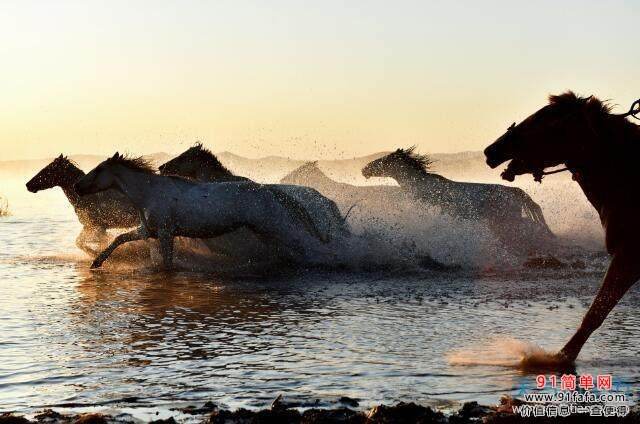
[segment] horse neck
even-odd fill
[[[153,181],[163,177],[153,174],[121,167],[113,171],[115,178],[115,190],[122,193],[138,208],[142,208],[145,206],[153,192]]]
[[[310,176],[311,181],[316,181],[322,184],[325,184],[334,185],[339,183],[335,181],[330,178],[317,168]]]
[[[640,144],[640,131],[636,126],[618,125],[614,122],[595,129],[591,142],[586,144],[596,146],[583,153],[584,157],[565,162],[571,170],[574,177],[589,200],[604,220],[613,209],[629,203],[628,188],[640,183],[635,162]],[[583,141],[582,146],[586,145]]]
[[[198,172],[197,179],[201,181],[211,181],[209,182],[222,181],[227,180],[235,178],[235,175],[230,171],[226,169],[218,168],[201,167]]]
[[[419,187],[421,190],[433,186],[439,185],[444,178],[434,174],[432,174],[424,170],[418,169],[411,167],[403,166],[394,169],[390,174],[389,177],[395,179],[401,188],[408,190],[414,190]]]
[[[60,180],[58,184],[61,188],[69,201],[74,207],[78,205],[81,201],[81,197],[77,194],[74,188],[74,184],[82,177],[86,174],[74,165],[70,163],[68,170],[64,177]]]

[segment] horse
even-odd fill
[[[302,185],[312,187],[323,195],[336,202],[344,208],[357,204],[359,208],[375,210],[381,207],[381,201],[384,204],[394,204],[404,200],[404,195],[398,187],[381,185],[375,186],[360,186],[334,181],[323,173],[318,166],[317,161],[310,161],[295,169],[283,177],[280,181],[281,184],[285,184]]]
[[[76,240],[76,245],[82,250],[93,255],[98,253],[87,245],[88,240],[97,240],[102,241],[106,236],[106,230],[110,228],[129,228],[137,226],[139,222],[138,214],[132,203],[122,194],[114,190],[110,190],[92,195],[82,197],[77,194],[72,186],[86,174],[71,160],[61,154],[35,175],[26,185],[27,190],[33,193],[55,187],[60,187],[73,207],[77,217],[83,228]]]
[[[519,235],[525,234],[527,239],[534,239],[535,242],[527,246],[527,250],[536,250],[541,246],[547,246],[555,238],[547,224],[540,206],[536,203],[520,188],[494,184],[459,182],[444,177],[432,171],[433,160],[427,155],[417,154],[414,146],[406,149],[401,148],[369,163],[362,170],[362,174],[365,178],[384,177],[395,179],[400,187],[419,201],[440,207],[442,212],[451,216],[469,220],[483,221],[498,238],[508,245]]]
[[[281,201],[298,210],[300,214],[308,215],[306,219],[313,221],[327,240],[337,237],[342,237],[350,235],[350,230],[347,220],[350,210],[343,217],[335,202],[321,195],[318,191],[306,186],[279,184],[263,184],[264,188],[273,192]],[[196,144],[158,168],[162,175],[177,175],[204,182],[247,181],[253,181],[245,177],[235,175],[219,161],[217,157],[200,143]]]
[[[317,253],[326,253],[325,243],[314,228],[312,222],[305,221],[298,213],[280,202],[272,191],[252,182],[203,183],[176,176],[159,175],[143,157],[127,157],[117,153],[102,162],[74,184],[75,191],[82,196],[113,189],[125,195],[140,213],[140,226],[136,229],[117,236],[109,246],[94,259],[91,268],[98,268],[119,245],[132,241],[150,238],[158,239],[164,267],[170,270],[173,266],[173,239],[177,236],[192,238],[211,238],[231,232],[242,227],[248,228],[264,241],[274,246],[283,258],[294,261],[313,262]]]
[[[562,364],[573,364],[590,335],[598,328],[622,297],[640,277],[640,263],[637,246],[640,235],[640,198],[635,194],[640,183],[640,175],[637,171],[637,158],[640,153],[640,127],[626,118],[640,114],[640,100],[635,101],[628,113],[612,114],[610,105],[592,96],[581,97],[570,91],[559,95],[549,96],[549,103],[518,124],[511,125],[506,132],[485,149],[486,162],[492,169],[509,162],[501,177],[508,181],[513,181],[517,175],[532,174],[536,181],[541,182],[544,175],[561,171],[569,171],[599,215],[605,232],[606,249],[612,258],[600,288],[578,329],[560,351],[550,360]],[[561,165],[565,168],[550,171],[544,170]]]

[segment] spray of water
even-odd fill
[[[450,365],[459,366],[495,366],[510,367],[522,369],[528,369],[534,366],[552,365],[558,362],[554,353],[550,353],[539,346],[535,344],[511,338],[495,338],[484,344],[462,348],[451,352],[446,356]]]

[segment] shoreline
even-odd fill
[[[566,416],[535,416],[532,412],[528,417],[514,411],[514,407],[543,405],[547,407],[554,404],[532,404],[504,395],[497,406],[481,405],[474,401],[464,403],[460,409],[448,415],[436,409],[411,402],[402,402],[392,405],[381,404],[368,409],[358,409],[358,401],[347,397],[341,398],[341,407],[300,409],[294,404],[286,404],[279,395],[272,403],[270,408],[251,410],[241,408],[234,410],[225,409],[212,402],[180,408],[173,408],[167,413],[156,412],[157,419],[145,421],[126,413],[113,414],[97,412],[79,413],[61,413],[49,408],[30,414],[21,414],[10,412],[0,412],[0,424],[65,424],[69,423],[88,424],[138,423],[145,422],[159,424],[190,423],[217,424],[391,424],[395,423],[410,424],[425,424],[436,423],[440,424],[491,423],[497,424],[510,423],[551,423],[555,422],[576,423],[640,423],[640,410],[637,406],[631,407],[626,416],[594,416],[587,413],[577,413]]]

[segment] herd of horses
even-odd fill
[[[285,208],[298,228],[324,243],[352,234],[347,219],[351,209],[374,198],[399,201],[408,196],[418,202],[439,207],[441,212],[459,218],[485,222],[498,238],[512,242],[514,230],[524,240],[553,241],[553,235],[546,223],[540,207],[521,189],[495,184],[483,184],[452,181],[430,171],[428,167],[429,159],[416,153],[414,148],[400,149],[368,164],[362,171],[365,177],[392,177],[398,181],[399,186],[357,186],[334,181],[322,173],[315,162],[304,164],[283,177],[279,184],[258,184],[245,177],[236,175],[223,165],[214,154],[199,142],[181,154],[158,167],[159,174],[160,180],[175,185],[187,181],[194,185],[213,182],[229,190],[233,187],[249,187],[254,194],[264,193]],[[90,242],[104,243],[109,228],[129,228],[145,224],[143,211],[150,212],[148,207],[136,204],[124,187],[112,187],[81,194],[78,188],[83,177],[83,184],[90,178],[67,157],[60,155],[27,183],[28,190],[34,192],[60,186],[74,208],[83,228],[76,241],[79,248],[94,256],[99,255]],[[217,231],[217,235],[239,231],[244,239],[254,236],[266,244],[271,238],[270,250],[279,247],[282,254],[304,253],[304,245],[300,243],[293,249],[285,249],[297,245],[272,232],[261,227],[251,220],[242,219],[240,214],[236,214],[234,224]],[[148,176],[139,179],[146,182],[152,178],[147,175],[158,173],[143,158],[130,158],[116,154],[95,169],[122,167]],[[180,206],[190,210],[202,202],[197,199],[184,199]],[[343,216],[336,202],[346,197],[350,205]],[[118,240],[132,241],[140,239],[132,234],[121,236]],[[167,197],[163,190],[157,190],[156,197],[163,198]],[[220,213],[211,208],[209,215],[220,218]],[[140,235],[151,234],[144,227]],[[93,266],[99,266],[103,260],[97,260]],[[235,208],[225,210],[232,214]]]
[[[553,245],[554,236],[547,224],[541,209],[522,189],[503,185],[457,182],[433,173],[429,156],[417,154],[414,148],[399,149],[367,164],[362,170],[363,177],[386,177],[396,179],[398,186],[357,186],[333,181],[322,173],[315,162],[307,163],[285,176],[279,184],[260,184],[231,172],[204,146],[197,144],[155,170],[146,159],[115,154],[86,174],[62,154],[27,182],[27,189],[32,192],[60,186],[72,205],[83,227],[76,241],[78,246],[95,257],[91,268],[100,267],[115,249],[124,243],[151,238],[158,239],[164,267],[172,268],[174,237],[214,240],[208,247],[224,249],[214,241],[221,237],[236,237],[238,243],[264,249],[280,258],[308,263],[333,255],[335,247],[352,235],[348,221],[349,209],[342,212],[334,200],[339,196],[348,196],[354,206],[375,196],[386,196],[388,205],[401,196],[410,196],[416,203],[438,207],[441,213],[462,219],[481,221],[502,241],[537,240],[536,245]],[[549,103],[519,124],[513,126],[485,150],[487,164],[492,168],[510,162],[501,177],[512,182],[517,175],[530,173],[537,181],[550,172],[544,169],[565,165],[600,215],[606,234],[606,246],[612,260],[599,292],[576,333],[559,353],[544,361],[561,364],[573,363],[585,342],[625,293],[640,277],[636,244],[640,236],[640,198],[635,193],[640,177],[636,170],[640,143],[640,127],[629,120],[640,112],[640,101],[634,103],[627,114],[614,115],[606,104],[593,97],[582,97],[569,92],[549,98]],[[109,243],[107,230],[113,228],[132,229],[117,236]],[[90,248],[95,241],[105,249]]]

